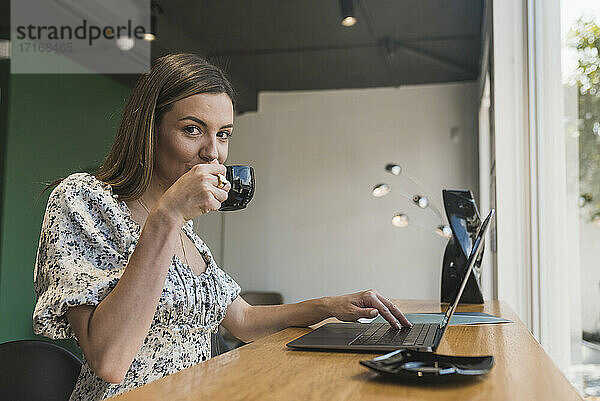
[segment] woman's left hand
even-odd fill
[[[351,294],[329,298],[329,307],[331,315],[343,321],[355,321],[361,318],[373,318],[380,314],[390,325],[396,329],[400,329],[400,325],[408,327],[413,326],[406,318],[397,306],[392,303],[389,299],[382,296],[376,290],[369,290]]]

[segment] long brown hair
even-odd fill
[[[234,103],[234,90],[223,72],[198,55],[184,53],[164,56],[155,60],[151,69],[138,80],[124,109],[122,118],[112,148],[102,165],[94,174],[99,180],[112,186],[114,194],[118,195],[120,200],[133,200],[139,198],[149,186],[156,161],[157,136],[156,131],[162,117],[172,106],[174,102],[199,93],[226,93]],[[48,185],[42,192],[60,183],[62,178]]]

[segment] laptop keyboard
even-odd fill
[[[370,324],[368,328],[350,343],[352,345],[386,345],[409,346],[421,346],[425,344],[429,345],[433,343],[438,326],[438,324],[414,324],[411,329],[407,329],[395,330],[385,323],[379,323],[375,324]]]

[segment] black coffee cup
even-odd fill
[[[237,165],[230,166],[226,166],[227,171],[226,176],[227,181],[231,184],[231,188],[228,194],[228,198],[222,203],[219,211],[233,211],[243,209],[247,206],[253,196],[255,187],[255,178],[253,168],[249,166]]]

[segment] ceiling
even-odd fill
[[[481,34],[483,14],[483,0],[355,0],[355,11],[358,21],[353,27],[341,27],[340,0],[262,0],[258,1],[236,0],[217,1],[211,0],[164,0],[158,2],[162,11],[157,18],[157,39],[153,44],[153,57],[176,51],[194,51],[206,57],[226,70],[238,93],[238,111],[256,110],[258,91],[273,91],[383,87],[474,80],[478,78],[481,47]]]
[[[483,0],[354,0],[357,23],[352,27],[341,27],[340,0],[156,0],[159,7],[156,26],[157,40],[152,43],[152,56],[157,57],[169,53],[187,51],[203,55],[226,71],[238,93],[237,98],[238,112],[256,110],[258,91],[275,91],[383,87],[475,80],[479,74],[483,12]],[[9,1],[2,0],[0,27],[3,32],[8,31]],[[136,79],[131,76],[112,76],[129,84]]]

